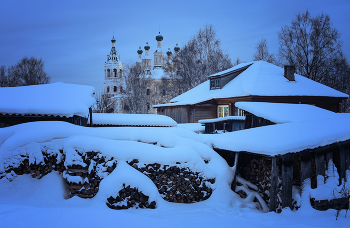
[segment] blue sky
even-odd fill
[[[98,90],[102,90],[104,75],[103,66],[111,47],[111,40],[114,30],[117,51],[124,64],[137,61],[137,51],[140,41],[143,48],[148,35],[151,56],[156,47],[155,37],[158,33],[159,25],[164,39],[162,45],[163,50],[167,50],[169,43],[172,50],[177,38],[180,47],[186,43],[198,30],[208,24],[213,24],[221,41],[221,46],[229,55],[233,63],[238,57],[242,61],[251,61],[255,52],[255,47],[263,37],[267,40],[270,52],[274,54],[278,54],[278,41],[277,34],[281,27],[290,23],[298,12],[304,13],[308,9],[313,16],[322,12],[330,15],[333,26],[340,32],[343,43],[343,50],[349,61],[350,57],[350,33],[349,29],[350,15],[350,1],[344,0],[325,1],[321,0],[299,0],[293,1],[271,0],[241,1],[233,0],[225,1],[219,0],[185,1],[181,0],[171,1],[87,1],[1,0],[0,5],[0,65],[15,65],[23,56],[42,58],[45,63],[45,71],[51,76],[52,82],[62,81],[68,83],[91,85]]]

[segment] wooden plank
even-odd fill
[[[325,153],[325,158],[326,168],[328,171],[329,168],[328,166],[330,159],[333,163],[333,152],[329,150],[328,149]]]
[[[346,178],[346,158],[345,154],[346,156],[346,151],[345,144],[341,143],[340,145],[339,143],[340,157],[340,168],[339,172],[340,176],[339,177],[340,181],[339,181],[341,185],[343,182],[342,180]]]
[[[277,161],[278,157],[277,156],[273,156],[275,157],[272,157],[272,162],[271,179],[270,198],[269,211],[276,211],[277,203],[278,186],[279,176],[279,168],[277,165]]]
[[[238,164],[239,152],[235,152],[235,157],[234,164],[235,168],[234,173],[234,177],[231,185],[231,189],[234,191],[235,191],[236,185],[236,179],[238,167]]]
[[[293,177],[293,158],[294,156],[290,154],[287,154],[282,156],[282,208],[288,207],[292,208],[292,195]]]
[[[346,170],[350,170],[350,153],[349,146],[349,142],[347,142],[345,149],[345,168]],[[347,182],[347,178],[346,180],[347,177],[345,175],[345,179]]]
[[[310,152],[308,151],[301,153],[301,172],[300,170],[301,178],[301,182],[302,186],[303,184],[306,179],[310,179],[310,185],[311,183],[311,161]]]
[[[316,172],[316,176],[321,175],[323,178],[324,184],[325,182],[325,167],[324,154],[323,150],[319,150],[315,151],[315,156]]]

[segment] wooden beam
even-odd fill
[[[304,151],[306,152],[301,153],[301,172],[300,170],[301,178],[301,185],[303,185],[303,184],[306,179],[310,179],[310,185],[311,183],[311,161],[310,152],[308,151]]]
[[[273,157],[272,158],[272,162],[271,179],[270,198],[269,211],[276,211],[277,203],[278,186],[279,178],[279,168],[277,164],[277,160],[278,158],[279,157],[275,156]]]
[[[320,150],[315,151],[315,156],[316,172],[316,176],[321,175],[323,178],[324,184],[325,182],[325,168],[324,151],[322,149],[318,149]]]
[[[293,160],[294,156],[291,154],[287,154],[282,156],[282,208],[288,207],[292,208],[292,195],[293,177]]]
[[[235,152],[235,157],[234,164],[235,168],[234,173],[234,177],[231,185],[231,189],[234,191],[235,191],[236,185],[236,179],[238,167],[238,164],[239,152]]]
[[[340,184],[344,183],[341,181],[344,179],[346,179],[346,168],[347,170],[346,163],[346,153],[348,153],[348,149],[346,148],[344,143],[340,143],[339,145],[340,157],[340,167],[339,174],[340,174],[339,178],[339,182]]]

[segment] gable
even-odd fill
[[[221,89],[227,84],[235,78],[244,71],[250,66],[253,64],[250,64],[248,65],[237,69],[231,68],[231,70],[227,72],[225,71],[224,70],[222,74],[217,74],[210,76],[210,90],[219,89]]]

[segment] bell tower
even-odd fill
[[[114,29],[113,31],[113,37],[111,40],[112,46],[110,52],[107,56],[107,59],[104,65],[104,71],[105,75],[104,82],[104,95],[109,99],[111,99],[111,103],[115,103],[114,113],[115,112],[116,112],[117,107],[117,103],[119,103],[116,98],[121,96],[117,96],[123,94],[124,87],[123,66],[115,46],[116,40],[114,36]]]

